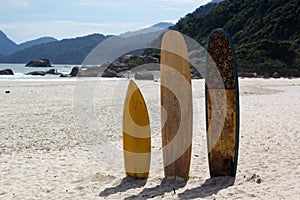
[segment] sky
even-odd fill
[[[18,44],[30,40],[46,36],[54,37],[59,40],[67,38],[71,38],[88,35],[94,33],[100,33],[106,35],[117,35],[128,31],[132,31],[151,26],[159,22],[171,22],[176,23],[180,18],[193,11],[200,6],[212,1],[210,0],[0,0],[0,30],[4,32],[9,38]]]

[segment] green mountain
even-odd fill
[[[60,41],[56,41],[39,45],[33,46],[14,53],[10,55],[6,56],[0,57],[0,63],[26,63],[31,60],[36,60],[42,58],[46,58],[50,59],[52,63],[59,64],[81,64],[90,51],[95,47],[101,42],[108,37],[101,34],[94,34],[86,36],[70,39],[65,39]]]
[[[205,44],[208,35],[213,29],[221,27],[226,29],[230,34],[234,43],[236,52],[239,71],[244,72],[256,72],[260,74],[271,74],[277,71],[280,75],[287,76],[300,76],[300,0],[225,0],[225,1],[215,4],[207,14],[201,15],[197,14],[197,12],[191,13],[181,20],[172,28],[181,32],[193,38],[201,44]]]

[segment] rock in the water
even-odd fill
[[[39,60],[34,60],[27,63],[26,66],[29,67],[51,67],[51,63],[49,59],[45,58],[43,58]]]
[[[61,75],[61,73],[57,73],[57,70],[55,69],[51,69],[47,71],[35,71],[27,73],[25,74],[28,75],[36,75],[45,76],[46,74],[57,75]]]
[[[54,75],[57,74],[57,70],[55,69],[51,69],[47,71],[46,70],[46,74],[50,74]]]
[[[76,66],[77,67],[73,67],[70,73],[70,76],[75,77],[77,76],[80,69],[80,68]]]
[[[76,66],[75,67],[74,66],[69,74],[60,74],[60,77],[76,77],[80,71],[80,67]]]
[[[72,77],[68,74],[62,74],[58,77]]]
[[[45,76],[47,72],[45,71],[34,71],[32,72],[26,73],[26,75],[34,75]]]
[[[5,70],[0,70],[0,75],[14,75],[13,71],[10,69],[3,69]]]

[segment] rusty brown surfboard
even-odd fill
[[[229,35],[224,29],[215,29],[209,35],[206,48],[207,52],[206,61],[205,96],[206,108],[206,125],[207,139],[208,153],[209,169],[211,177],[222,176],[230,176],[235,177],[236,173],[238,157],[239,139],[239,91],[237,69],[235,58],[234,48]]]

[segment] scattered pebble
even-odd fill
[[[260,184],[261,182],[261,178],[257,178],[256,183]]]
[[[247,178],[246,182],[247,181],[252,181],[258,183],[256,184],[260,184],[262,181],[261,177],[259,175],[253,174],[251,177]]]

